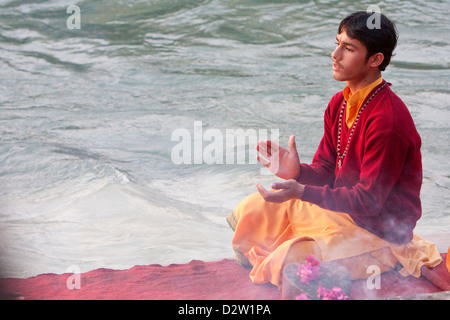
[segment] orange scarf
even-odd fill
[[[346,122],[347,128],[350,128],[355,120],[358,113],[364,101],[367,96],[377,85],[381,84],[383,80],[381,76],[379,78],[367,86],[353,94],[351,92],[348,86],[344,88],[343,93],[344,97],[347,102]]]

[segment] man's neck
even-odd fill
[[[351,93],[354,94],[365,87],[369,85],[381,77],[381,71],[377,71],[367,75],[367,76],[360,80],[354,81],[347,81],[347,85],[349,88]]]

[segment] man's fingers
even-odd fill
[[[289,152],[292,153],[297,153],[295,138],[295,135],[291,135],[289,139]]]
[[[291,185],[290,186],[290,181],[284,181],[280,182],[276,182],[271,184],[271,188],[275,190],[285,189],[289,189]]]
[[[267,150],[262,146],[259,143],[256,147],[256,150],[261,156],[266,158],[269,157]]]
[[[271,151],[270,145],[266,142],[268,141],[259,141],[256,147],[257,152],[259,152],[262,156],[267,158],[270,157]]]
[[[266,189],[262,186],[260,184],[256,184],[257,189],[258,191],[265,200],[266,198],[268,193]]]
[[[256,150],[264,156],[266,157],[270,157],[272,154],[273,153],[278,151],[279,150],[279,146],[277,143],[273,142],[270,140],[266,140],[264,141],[259,141],[256,147]]]
[[[281,184],[276,183],[272,183],[271,188],[275,190],[282,189],[284,188],[279,185]]]
[[[270,166],[270,161],[263,157],[261,157],[257,155],[257,161],[261,163],[263,166],[268,167]]]
[[[264,187],[259,184],[256,185],[258,191],[265,201],[273,202],[277,202],[276,200],[276,196],[274,192],[271,192],[267,191]]]
[[[294,180],[288,180],[284,181],[272,183],[271,188],[274,190],[268,191],[263,187],[259,184],[256,185],[258,191],[261,195],[265,201],[279,203],[295,198],[301,199],[302,194],[304,189],[302,189],[300,184]]]
[[[265,201],[272,202],[280,203],[286,200],[279,194],[282,191],[268,191],[263,187],[261,185],[257,184],[256,186],[258,190],[258,191]]]

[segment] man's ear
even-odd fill
[[[374,68],[379,66],[384,60],[384,54],[380,52],[379,52],[375,54],[374,54],[370,57],[369,58],[369,62],[370,66]]]

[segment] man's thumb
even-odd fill
[[[297,151],[295,139],[295,135],[291,135],[289,139],[289,152],[293,152],[297,153]]]

